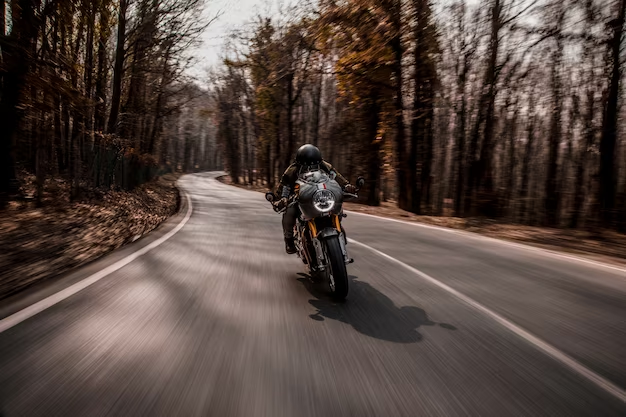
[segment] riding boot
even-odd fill
[[[287,254],[293,254],[297,252],[297,250],[295,246],[294,238],[293,237],[289,238],[285,237],[285,246]]]

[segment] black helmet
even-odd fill
[[[296,153],[296,163],[300,165],[310,166],[311,165],[320,164],[322,161],[322,155],[320,151],[317,147],[310,144],[306,144],[301,146]]]

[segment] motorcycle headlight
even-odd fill
[[[335,205],[335,195],[329,190],[318,190],[313,196],[313,204],[316,209],[323,213],[326,213],[332,210]]]

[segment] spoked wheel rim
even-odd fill
[[[336,292],[336,285],[333,273],[331,261],[330,263],[330,257],[327,248],[325,244],[324,249],[324,250],[326,261],[327,275],[328,273],[329,288],[332,294]]]

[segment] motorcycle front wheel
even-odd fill
[[[349,287],[347,270],[339,240],[340,236],[332,236],[325,240],[324,243],[330,268],[328,272],[329,286],[332,297],[337,300],[343,300],[347,297]]]

